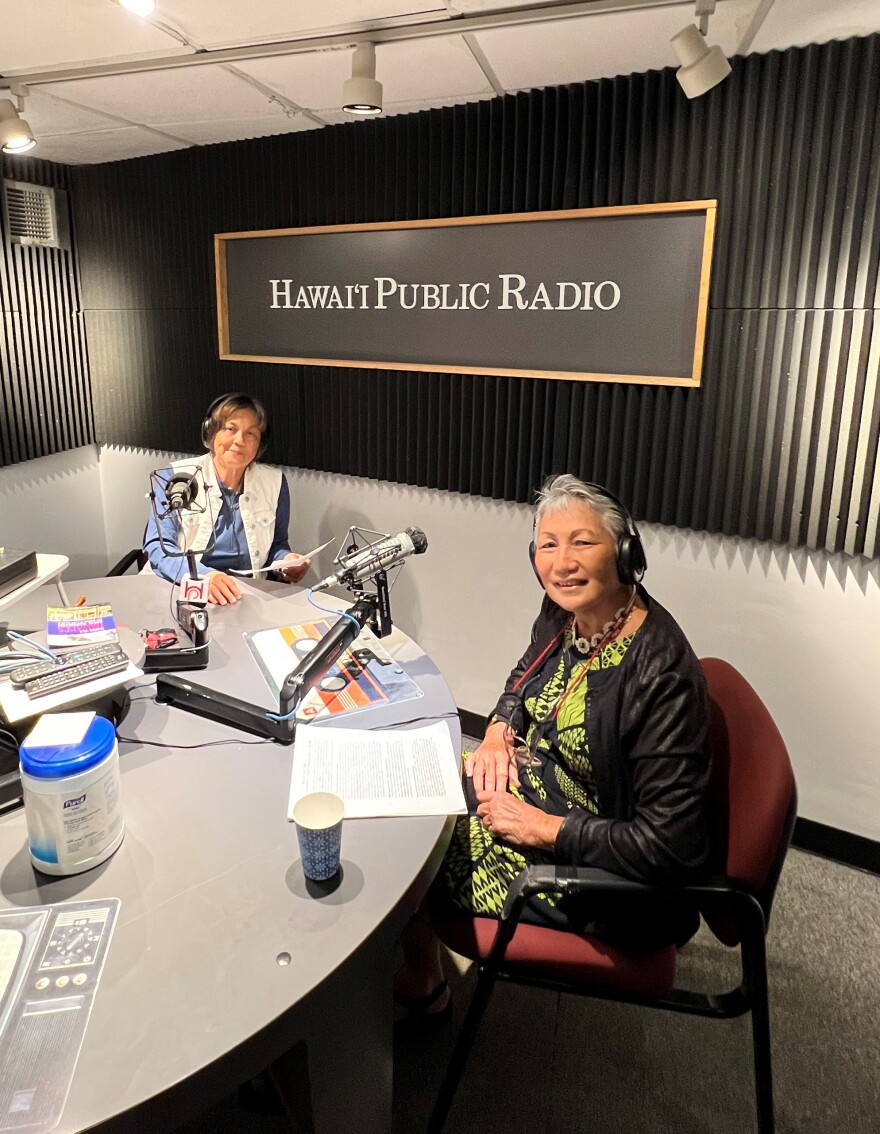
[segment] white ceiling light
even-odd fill
[[[155,7],[155,0],[118,0],[119,5],[125,9],[139,16],[145,17],[152,13]]]
[[[695,16],[700,24],[689,24],[671,38],[671,45],[681,65],[676,73],[677,79],[687,97],[691,99],[703,95],[726,78],[731,72],[731,67],[720,46],[716,45],[710,47],[705,40],[710,15],[714,13],[717,0],[696,0]]]
[[[34,148],[36,144],[32,131],[28,123],[20,117],[27,88],[17,87],[10,91],[16,98],[16,105],[8,98],[0,99],[0,149],[7,154],[23,154]]]
[[[376,64],[375,57],[375,48],[373,43],[361,43],[356,47],[352,62],[352,76],[343,83],[342,109],[351,114],[364,116],[380,114],[382,110],[383,90],[382,85],[375,77]]]

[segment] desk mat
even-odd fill
[[[111,898],[13,910],[0,910],[0,1131],[26,1131],[30,1134],[45,1134],[56,1127],[62,1115],[120,906],[119,899]]]
[[[369,627],[364,627],[356,640],[305,698],[296,716],[298,722],[357,711],[376,705],[400,702],[422,696],[423,692],[398,662],[393,659]],[[246,633],[244,636],[273,695],[277,700],[284,680],[308,654],[335,623],[336,619],[320,619],[312,622]]]

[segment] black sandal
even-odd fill
[[[443,1009],[433,1012],[429,1009],[449,990],[448,982],[444,979],[425,997],[410,997],[398,992],[393,993],[395,1003],[406,1009],[408,1014],[394,1021],[395,1032],[405,1032],[411,1034],[420,1034],[429,1033],[440,1029],[450,1022],[453,1014],[452,999],[450,995]]]

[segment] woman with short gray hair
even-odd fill
[[[483,917],[498,918],[513,880],[525,866],[537,863],[598,867],[645,883],[672,884],[694,880],[707,870],[709,860],[708,761],[706,746],[708,702],[701,668],[678,624],[640,585],[647,563],[638,530],[626,507],[609,490],[567,474],[548,479],[538,498],[530,558],[546,596],[527,651],[513,669],[491,717],[484,741],[466,760],[469,814],[459,819],[433,891],[432,901]],[[688,940],[699,923],[698,912],[667,897],[634,921],[608,905],[600,907],[553,894],[530,899],[523,920],[538,925],[600,936],[634,953]],[[411,1023],[433,1026],[449,1011],[436,939],[427,936],[424,923],[404,937],[405,966],[398,975],[396,991]]]

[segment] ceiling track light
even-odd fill
[[[671,38],[670,42],[680,64],[676,77],[686,96],[691,99],[701,96],[724,80],[731,72],[731,67],[719,45],[709,46],[705,39],[708,29],[709,16],[715,12],[716,0],[696,0],[695,15],[697,24],[689,24]]]
[[[8,91],[15,99],[15,104],[10,98],[0,98],[0,149],[4,153],[12,155],[21,155],[33,149],[37,145],[30,125],[20,116],[24,109],[24,99],[28,92],[26,87],[14,84]]]
[[[155,0],[116,0],[119,6],[128,11],[141,17],[146,17],[152,13],[155,7]]]
[[[342,96],[342,108],[345,112],[360,116],[378,115],[382,112],[383,98],[382,84],[375,77],[376,65],[374,44],[370,42],[357,44],[353,56],[351,77],[344,82]]]

